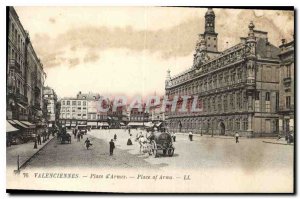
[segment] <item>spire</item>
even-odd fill
[[[170,86],[171,82],[171,78],[170,71],[168,68],[165,82],[165,85],[166,87]]]
[[[205,15],[205,33],[215,33],[215,14],[212,8],[208,8],[208,9]]]
[[[207,12],[206,12],[205,16],[212,15],[210,16],[215,16],[215,14],[212,8],[208,8]]]
[[[167,73],[166,80],[170,80],[171,79],[170,70],[169,68],[167,71]]]
[[[249,30],[248,37],[253,38],[254,36],[254,30],[255,26],[253,22],[254,21],[250,21],[249,26],[248,25]]]

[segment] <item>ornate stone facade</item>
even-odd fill
[[[278,55],[281,50],[268,42],[267,32],[255,30],[254,22],[250,22],[248,36],[242,37],[240,43],[221,52],[217,51],[217,33],[215,33],[215,16],[212,9],[208,9],[205,18],[206,21],[204,34],[200,34],[200,38],[196,45],[196,52],[194,56],[194,62],[193,66],[177,76],[167,78],[165,90],[167,97],[187,95],[197,95],[202,103],[202,112],[188,112],[184,113],[178,112],[170,112],[166,113],[167,121],[170,131],[180,132],[190,132],[216,135],[232,135],[236,132],[239,132],[241,136],[268,136],[275,135],[278,130],[278,91],[279,79],[277,71],[279,70],[279,60]],[[213,44],[211,40],[216,41],[215,46],[211,47]]]

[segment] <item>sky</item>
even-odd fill
[[[15,7],[24,28],[29,32],[32,44],[43,65],[47,76],[45,84],[53,88],[59,97],[74,97],[80,90],[84,93],[88,92],[99,93],[103,95],[115,95],[120,94],[130,96],[140,95],[144,96],[156,94],[163,95],[167,70],[171,70],[171,77],[191,67],[193,60],[193,55],[198,35],[204,31],[204,16],[207,9],[203,8],[148,7]],[[294,31],[294,13],[290,11],[268,10],[214,9],[216,17],[216,31],[218,35],[218,42],[219,50],[223,50],[238,43],[240,37],[247,35],[249,22],[253,21],[256,29],[268,32],[268,38],[271,43],[277,46],[281,45],[281,39],[285,38],[288,42],[293,39]]]

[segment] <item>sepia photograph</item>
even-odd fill
[[[21,190],[108,193],[295,193],[295,187],[295,75],[295,7],[181,7],[141,6],[134,7],[104,6],[6,6],[6,191]]]

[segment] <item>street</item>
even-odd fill
[[[61,144],[55,138],[33,158],[28,164],[25,169],[40,167],[78,167],[91,168],[95,167],[100,168],[114,168],[157,169],[166,171],[177,168],[184,169],[219,169],[227,169],[238,168],[248,172],[251,171],[266,169],[278,169],[283,168],[292,171],[293,167],[293,146],[263,143],[262,141],[268,139],[253,139],[241,138],[240,143],[236,144],[234,139],[229,137],[216,137],[212,138],[209,136],[194,136],[194,141],[189,141],[187,135],[178,135],[175,144],[175,152],[173,157],[163,156],[156,158],[147,154],[140,154],[138,143],[134,141],[135,135],[141,131],[132,129],[133,145],[127,146],[126,144],[129,137],[128,132],[122,129],[102,130],[95,129],[90,131],[79,143],[72,135],[72,144]],[[109,156],[109,142],[113,137],[116,133],[117,139],[115,142],[116,148],[113,156]],[[93,145],[88,151],[84,145],[84,141],[88,137]]]

